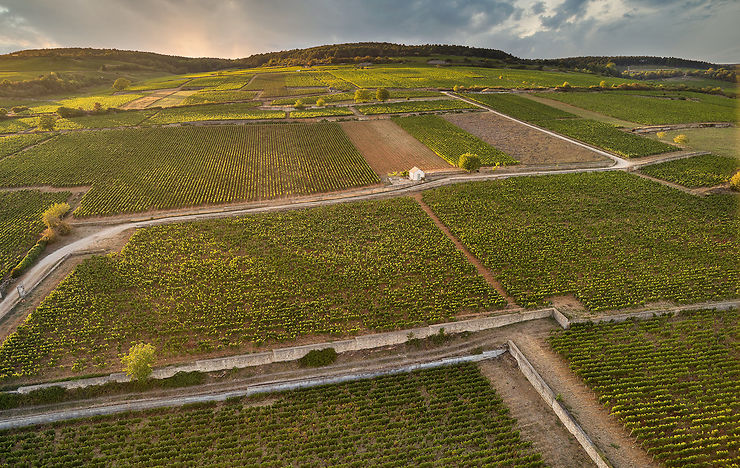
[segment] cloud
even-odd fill
[[[731,20],[740,17],[740,2],[731,0],[349,0],[66,0],[0,0],[0,53],[26,48],[68,46],[131,49],[190,56],[242,57],[255,53],[342,42],[382,41],[412,44],[444,43],[496,48],[524,57],[548,57],[613,54],[668,55],[728,62],[740,61],[738,50],[740,35]]]

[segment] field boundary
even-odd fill
[[[509,353],[516,361],[519,369],[536,391],[553,411],[566,428],[578,441],[589,456],[599,468],[612,468],[612,466],[601,453],[588,435],[568,411],[560,402],[558,397],[531,364],[523,353],[518,348],[513,341],[509,340],[507,344]]]

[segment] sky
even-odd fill
[[[735,0],[0,0],[0,54],[29,48],[74,47],[112,48],[149,51],[174,55],[237,58],[257,53],[345,42],[372,41],[412,44],[454,44],[500,49],[522,58],[551,58],[590,55],[642,55],[673,56],[722,63],[740,63],[740,1]]]

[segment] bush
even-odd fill
[[[733,190],[738,191],[740,191],[740,172],[739,170],[736,174],[731,177],[730,182],[730,186]]]
[[[25,257],[19,263],[11,272],[11,276],[14,278],[21,276],[36,260],[43,252],[47,244],[47,240],[39,240],[27,253]]]
[[[390,95],[389,91],[385,88],[378,88],[376,94],[376,99],[379,101],[385,101],[389,99]]]
[[[302,110],[305,109],[305,105],[303,101],[301,99],[297,99],[294,104],[294,108],[298,110]]]
[[[9,111],[5,108],[0,108],[0,118],[5,118],[7,116],[8,112]]]
[[[312,350],[298,360],[300,367],[320,367],[332,364],[337,360],[337,351],[333,348],[326,348],[319,350]]]
[[[601,88],[607,88],[608,86],[606,81],[605,80],[601,80],[603,81],[600,81],[599,86]]]
[[[687,144],[688,142],[688,138],[686,135],[682,134],[680,134],[673,138],[674,143],[681,145]]]
[[[326,101],[322,98],[318,98],[316,101],[316,106],[321,107],[325,106],[326,105]]]
[[[124,367],[124,372],[133,380],[143,381],[151,375],[152,371],[152,366],[155,361],[155,347],[150,344],[139,343],[131,347],[128,354],[123,356],[121,360]]]
[[[39,121],[39,125],[38,125],[41,130],[45,130],[50,131],[54,129],[55,125],[55,120],[56,120],[53,116],[49,114],[44,115],[40,116]]]
[[[131,81],[125,78],[118,78],[113,84],[113,88],[119,91],[121,91],[127,88],[131,85]]]
[[[475,154],[471,153],[464,153],[459,157],[458,166],[463,169],[469,172],[475,171],[479,169],[481,165],[481,161],[479,156]]]
[[[23,112],[27,111],[30,109],[26,106],[15,106],[11,108],[12,112],[17,114]]]
[[[370,90],[360,88],[362,89],[357,89],[355,92],[354,98],[355,102],[364,102],[372,100],[372,94]]]
[[[664,139],[666,136],[668,134],[664,131],[659,131],[661,132],[657,132],[656,135],[659,139]]]
[[[76,109],[62,106],[57,109],[56,113],[63,118],[70,118],[84,116],[85,112],[80,109]]]
[[[57,231],[61,234],[65,234],[69,232],[69,228],[61,219],[70,209],[70,205],[67,203],[55,203],[43,212],[42,217],[42,221],[49,229]]]

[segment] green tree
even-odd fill
[[[127,88],[131,85],[131,81],[125,78],[118,78],[113,84],[113,88],[119,91],[125,90]]]
[[[477,154],[469,153],[469,152],[461,155],[459,158],[458,166],[463,169],[471,172],[478,170],[481,166],[481,162],[480,158]]]
[[[155,347],[150,344],[139,343],[130,348],[128,354],[124,355],[121,360],[126,374],[132,379],[142,381],[150,376],[152,372],[152,366],[155,361]]]
[[[45,114],[40,116],[38,125],[41,130],[45,130],[49,131],[54,130],[56,120],[53,115],[49,114]]]
[[[390,95],[389,91],[385,88],[378,88],[376,94],[376,99],[379,101],[385,101],[389,99]]]
[[[364,102],[372,100],[372,94],[370,90],[362,88],[355,90],[355,93],[354,98],[355,102]]]

